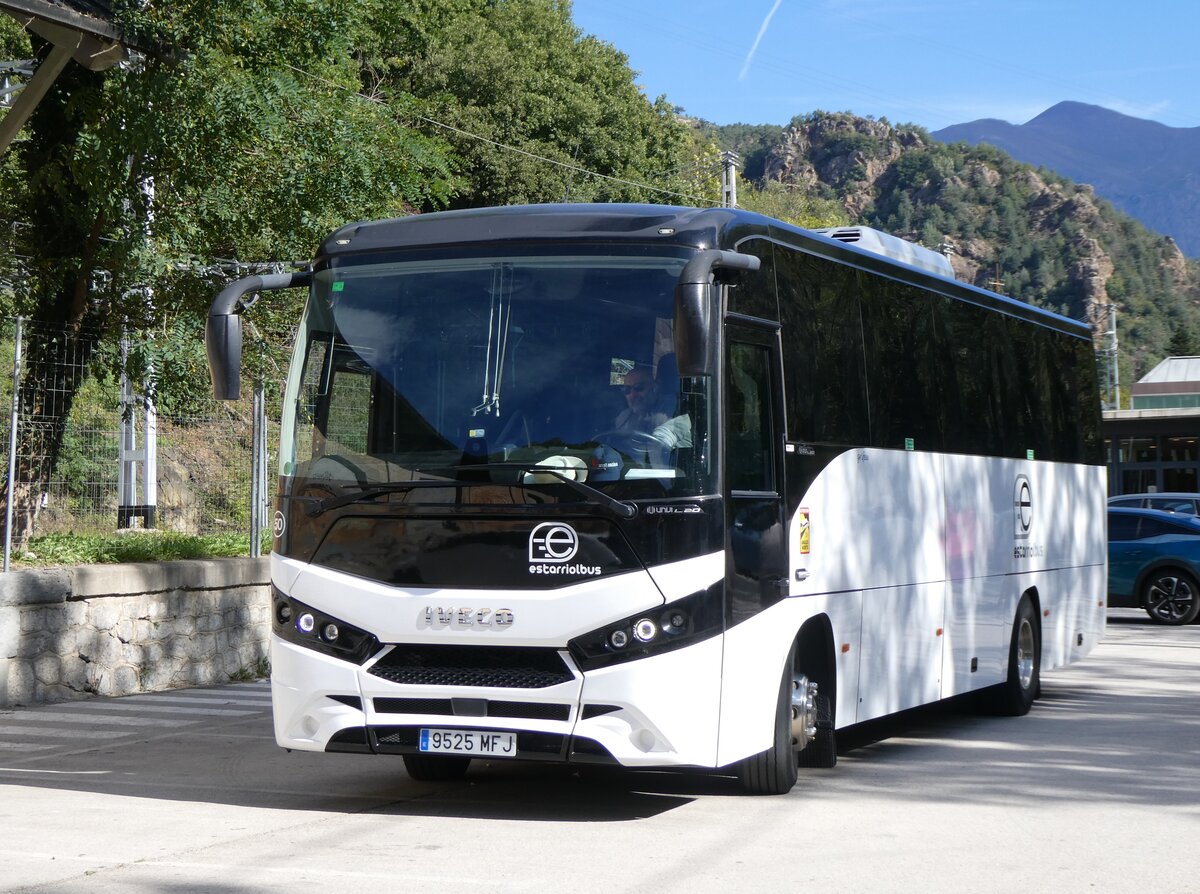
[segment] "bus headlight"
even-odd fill
[[[371,634],[290,598],[277,588],[272,586],[274,608],[273,615],[273,632],[284,640],[344,660],[361,664],[380,649],[380,642]]]
[[[723,585],[719,584],[652,611],[645,611],[577,637],[567,645],[579,668],[586,671],[641,658],[693,644],[721,632],[724,627],[722,604]]]
[[[660,631],[654,621],[648,618],[642,618],[634,624],[634,636],[642,643],[651,643]]]

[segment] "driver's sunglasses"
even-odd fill
[[[641,393],[645,391],[647,387],[647,383],[637,383],[639,384],[622,386],[622,392],[626,395],[633,393]]]

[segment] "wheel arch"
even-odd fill
[[[1035,621],[1034,630],[1037,639],[1039,651],[1044,649],[1043,643],[1044,641],[1042,625],[1044,616],[1043,614],[1041,594],[1036,584],[1031,584],[1022,591],[1012,608],[1011,617],[1015,618],[1022,599],[1028,599],[1032,608]]]
[[[828,697],[831,711],[836,712],[837,698],[837,672],[832,623],[827,615],[821,614],[809,619],[802,625],[795,638],[795,671],[818,683],[819,691]]]

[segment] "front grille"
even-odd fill
[[[413,685],[457,686],[538,689],[572,681],[574,677],[555,649],[547,648],[469,646],[420,646],[398,645],[370,669],[370,673],[394,683]]]
[[[373,704],[376,711],[382,713],[417,714],[455,716],[501,717],[506,718],[539,719],[566,721],[570,715],[570,705],[492,700],[480,700],[487,706],[482,714],[455,712],[452,699],[374,698]]]
[[[488,701],[488,717],[496,717],[536,719],[567,721],[570,715],[570,706],[561,704],[549,704],[543,703]]]

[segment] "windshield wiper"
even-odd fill
[[[414,470],[414,474],[453,474],[465,471],[509,471],[526,472],[535,471],[539,474],[549,474],[589,501],[600,504],[621,518],[630,519],[636,516],[638,510],[635,504],[617,500],[596,488],[575,480],[557,469],[531,463],[489,463],[443,468]],[[474,484],[479,482],[438,479],[424,479],[401,482],[391,482],[368,486],[359,491],[319,502],[307,512],[312,518],[328,511],[388,493],[404,492],[412,489],[435,487],[450,487]],[[527,487],[524,482],[506,483],[505,486]]]
[[[317,502],[307,513],[311,518],[331,510],[386,494],[402,492],[419,488],[457,486],[462,482],[439,480],[412,480],[401,482],[391,482],[365,486],[361,490]]]
[[[452,469],[426,470],[440,473],[465,470],[470,471],[510,471],[533,472],[540,474],[549,474],[589,501],[595,502],[611,510],[621,518],[630,519],[636,516],[638,510],[635,504],[617,500],[599,489],[575,480],[554,467],[549,467],[532,462],[524,463],[504,462],[506,463],[488,463],[456,467]],[[525,482],[518,482],[517,486],[526,487]]]

